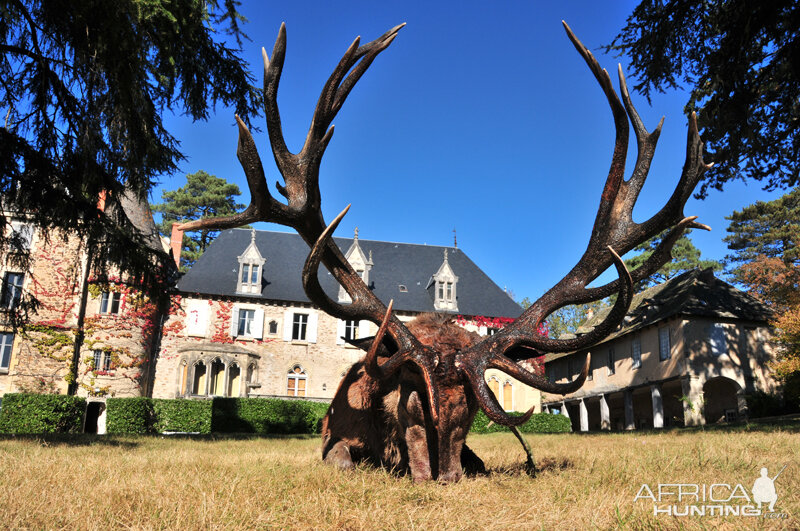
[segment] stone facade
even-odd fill
[[[13,275],[22,274],[21,296],[16,303],[6,303],[0,316],[0,330],[5,344],[10,342],[10,352],[0,370],[0,393],[17,392],[45,392],[66,393],[70,382],[77,384],[76,395],[91,397],[120,396],[140,396],[146,392],[150,351],[158,319],[157,309],[139,291],[112,277],[101,282],[92,274],[86,275],[86,255],[85,242],[73,234],[65,234],[57,230],[48,232],[30,230],[31,237],[26,252],[31,260],[26,270],[16,267],[10,253],[3,258],[3,292],[12,289],[9,280]],[[81,342],[77,355],[77,370],[70,370],[75,354],[76,340]],[[87,293],[85,306],[80,305],[84,288]],[[16,330],[12,325],[12,318],[18,319]],[[101,312],[104,297],[106,302]]]

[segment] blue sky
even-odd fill
[[[253,41],[246,44],[243,56],[261,84],[261,46],[270,53],[281,22],[287,23],[287,55],[278,98],[287,142],[293,152],[301,148],[322,84],[357,34],[366,43],[400,22],[408,23],[391,46],[381,54],[358,83],[334,122],[336,130],[323,162],[320,174],[324,217],[329,221],[349,202],[353,206],[335,234],[349,237],[358,225],[361,238],[438,245],[453,245],[453,228],[457,230],[458,245],[501,287],[510,289],[517,299],[539,297],[573,267],[586,247],[610,161],[614,139],[613,121],[603,93],[564,33],[560,20],[564,19],[616,80],[616,64],[627,62],[597,49],[612,40],[632,10],[634,2],[476,2],[359,1],[333,2],[294,0],[290,2],[244,2],[240,9],[250,22],[243,27]],[[180,140],[187,159],[178,175],[164,179],[151,198],[160,203],[161,192],[185,185],[184,174],[202,170],[239,184],[248,203],[246,180],[235,156],[237,134],[232,110],[220,107],[208,122],[193,122],[183,117],[168,118],[167,127]],[[662,206],[678,181],[685,155],[687,121],[682,110],[688,94],[676,92],[654,96],[651,104],[634,93],[633,100],[649,130],[667,116],[648,180],[633,215],[641,222]],[[706,259],[721,259],[725,254],[726,215],[755,201],[775,199],[783,192],[765,193],[757,183],[735,183],[703,200],[690,199],[684,212],[711,226],[713,232],[694,231],[691,237]],[[273,195],[277,174],[264,128],[256,137]],[[256,228],[287,231],[284,227],[260,224]],[[629,171],[636,159],[631,150]]]

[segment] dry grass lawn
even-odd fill
[[[531,529],[800,529],[800,425],[777,428],[742,428],[735,430],[675,431],[585,435],[529,435],[538,464],[544,468],[534,480],[523,473],[521,447],[511,434],[472,435],[469,443],[492,471],[487,477],[467,478],[455,485],[413,484],[409,478],[397,477],[382,470],[365,467],[350,473],[334,470],[320,463],[318,438],[255,438],[185,439],[154,437],[7,438],[0,441],[0,525],[7,529],[480,529],[492,528]],[[774,475],[783,465],[789,465],[775,484],[780,495],[775,509],[787,515],[785,519],[653,516],[653,503],[632,500],[644,482],[655,489],[658,483],[742,484],[748,492],[763,465]]]

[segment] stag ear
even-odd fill
[[[397,352],[398,348],[394,341],[387,335],[386,335],[378,348],[377,355],[379,357],[391,357],[393,353]],[[366,352],[369,350],[374,340],[375,336],[371,336],[369,337],[354,339],[349,339],[342,337],[345,342]]]

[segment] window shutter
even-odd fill
[[[264,314],[263,309],[256,309],[254,313],[254,319],[251,328],[252,337],[255,339],[261,339],[263,336]]]
[[[318,317],[318,313],[314,312],[310,312],[308,318],[308,324],[307,328],[306,337],[307,342],[312,343],[317,343],[317,333]]]
[[[230,334],[233,338],[237,336],[238,329],[239,311],[239,307],[234,307],[232,311],[231,317],[230,330]]]
[[[293,312],[292,310],[287,310],[284,312],[283,323],[283,341],[292,341]]]
[[[370,332],[370,328],[371,322],[367,320],[360,320],[358,326],[359,334],[359,338],[369,337]]]
[[[345,334],[345,321],[340,319],[337,321],[336,342],[337,345],[341,345],[345,344],[344,338],[342,339]]]

